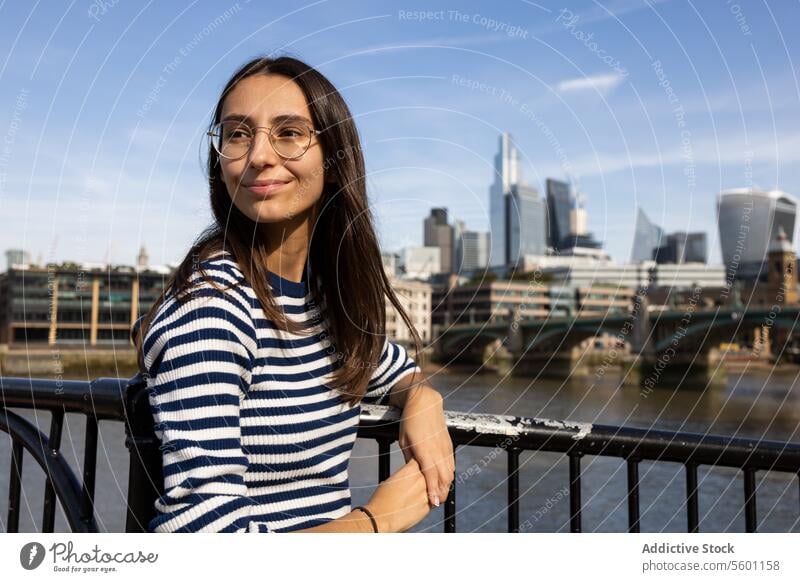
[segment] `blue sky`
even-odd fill
[[[0,208],[0,248],[21,247],[48,260],[132,262],[144,243],[154,264],[178,260],[210,218],[201,158],[203,133],[221,87],[237,67],[254,56],[274,52],[291,54],[320,69],[341,90],[355,117],[365,150],[369,191],[385,250],[422,243],[422,221],[432,206],[445,206],[472,229],[488,230],[488,195],[499,133],[509,130],[520,149],[525,180],[541,190],[546,177],[577,179],[586,197],[590,228],[618,262],[629,257],[637,204],[667,230],[707,230],[712,262],[720,262],[714,199],[720,189],[751,185],[800,195],[800,82],[794,73],[800,56],[796,26],[800,13],[798,2],[714,1],[458,2],[377,2],[321,1],[305,3],[229,2],[144,2],[99,0],[67,2],[0,2]]]

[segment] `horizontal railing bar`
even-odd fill
[[[664,461],[798,473],[800,469],[800,444],[717,435],[645,429],[512,416],[444,411],[453,443],[494,447],[510,437],[514,437],[514,446],[524,450],[544,449],[555,452],[580,452],[586,455],[616,456],[622,458],[634,456],[641,461]],[[0,390],[6,407],[49,409],[61,408],[66,412],[91,413],[99,419],[124,420],[123,393],[130,380],[121,378],[100,378],[89,382],[0,377]],[[370,438],[387,437],[396,438],[398,410],[385,406],[363,404],[358,436]]]
[[[719,435],[634,428],[582,423],[573,423],[533,418],[445,411],[446,421],[454,444],[495,447],[513,437],[514,446],[524,450],[542,450],[568,453],[574,451],[587,455],[610,456],[622,458],[635,457],[641,461],[662,461],[765,470],[797,473],[800,469],[800,444],[768,440],[760,440]],[[397,430],[389,422],[399,420],[400,412],[396,409],[377,405],[362,405],[359,435],[374,438]]]
[[[454,446],[505,447],[513,440],[509,453],[509,531],[518,531],[519,474],[519,450],[540,450],[567,454],[570,468],[570,531],[581,531],[581,460],[582,455],[619,457],[628,460],[629,530],[640,531],[638,465],[641,461],[677,462],[686,466],[688,531],[698,531],[697,466],[704,465],[738,468],[744,471],[746,531],[757,530],[755,471],[764,470],[800,474],[800,444],[726,436],[634,428],[501,415],[445,411],[446,422]],[[73,531],[96,531],[93,514],[95,458],[85,458],[83,488],[69,470],[60,466],[59,446],[64,412],[81,413],[87,416],[86,449],[96,452],[98,420],[126,420],[126,399],[146,385],[140,375],[132,379],[100,378],[90,381],[60,381],[32,378],[0,378],[1,430],[17,435],[47,474],[43,530],[52,530],[56,488]],[[362,404],[357,437],[377,439],[379,446],[379,480],[389,477],[390,444],[397,439],[401,410],[386,406]],[[47,410],[53,413],[50,435],[45,448],[45,436],[28,422],[10,412],[8,408]],[[455,531],[456,487],[454,481],[444,507],[444,531]],[[19,511],[12,464],[12,486],[10,490],[9,527],[16,527]],[[158,447],[149,436],[142,437],[138,432],[125,441],[145,447]],[[15,442],[13,463],[21,467],[22,448]],[[146,414],[131,409],[130,416],[147,426]],[[142,398],[142,408],[148,409],[147,399]]]
[[[100,378],[90,381],[56,380],[16,377],[0,377],[0,401],[6,408],[41,409],[59,409],[69,413],[90,413],[100,420],[124,420],[122,400],[125,388],[130,380],[123,378]]]

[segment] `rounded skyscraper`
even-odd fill
[[[762,268],[770,244],[775,238],[780,228],[785,232],[789,242],[793,244],[797,209],[797,198],[781,190],[762,191],[750,188],[723,190],[718,197],[718,220],[722,257],[726,267],[728,279],[742,279],[765,278],[767,268]]]

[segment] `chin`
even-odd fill
[[[243,214],[256,223],[280,223],[307,214],[314,205],[308,205],[306,200],[302,200],[303,204],[298,204],[296,194],[290,194],[262,200],[254,200],[247,193],[242,192],[233,203]],[[245,202],[239,205],[235,202]]]
[[[267,201],[248,209],[247,216],[256,223],[279,223],[296,218],[305,214],[307,209],[300,209],[292,208],[291,205],[278,203],[271,203]]]
[[[281,208],[277,208],[273,207],[268,209],[262,208],[253,208],[248,215],[254,222],[261,223],[277,223],[284,222],[291,217],[287,215],[288,213]]]

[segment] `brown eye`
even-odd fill
[[[306,137],[309,131],[301,127],[293,126],[284,126],[277,128],[276,127],[275,136],[280,139],[296,139]]]
[[[249,128],[245,126],[234,126],[232,127],[224,128],[223,134],[225,139],[251,139],[251,132]]]

